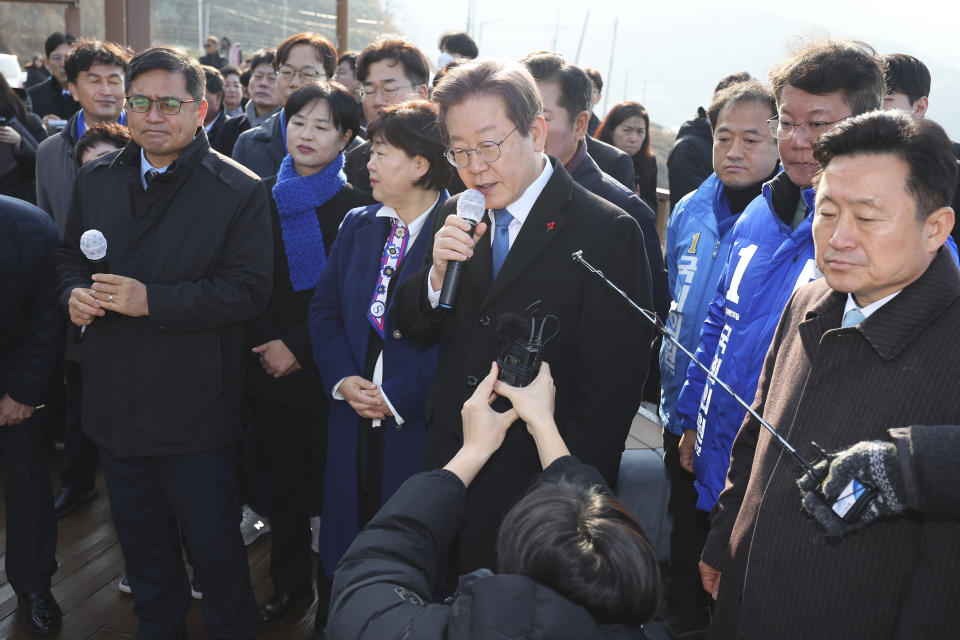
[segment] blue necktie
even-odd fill
[[[495,230],[492,248],[493,278],[496,278],[504,262],[509,249],[509,226],[513,218],[507,209],[495,209]]]
[[[849,327],[856,326],[865,319],[865,316],[860,309],[852,308],[845,312],[842,321],[842,327]]]

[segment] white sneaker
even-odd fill
[[[126,575],[124,574],[118,583],[118,590],[123,593],[128,594],[132,594],[132,590]]]
[[[310,520],[311,544],[311,548],[314,553],[319,553],[319,539],[321,520],[321,516],[312,516]]]
[[[269,519],[261,516],[248,505],[244,505],[242,511],[242,518],[240,528],[245,546],[249,546],[262,535],[271,531]]]

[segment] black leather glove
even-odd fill
[[[838,537],[867,525],[878,517],[897,515],[905,511],[906,493],[896,447],[893,443],[880,441],[862,441],[842,451],[828,455],[814,467],[820,477],[825,477],[822,494],[828,497],[826,501],[817,490],[815,482],[806,474],[798,480],[803,500],[804,509],[818,521],[828,537]],[[876,490],[876,496],[853,522],[846,522],[833,511],[832,505],[855,478]]]

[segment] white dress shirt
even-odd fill
[[[405,421],[397,412],[382,388],[383,372],[383,351],[381,350],[377,360],[371,382],[378,387],[385,402],[398,425],[402,425]],[[408,251],[414,244],[420,232],[426,224],[429,215],[439,199],[439,195],[430,206],[407,226],[409,236],[408,243]],[[376,214],[378,218],[390,218],[402,223],[402,219],[393,208],[384,205]],[[332,389],[332,397],[336,400],[345,400],[338,390],[344,379],[340,379]],[[372,426],[379,427],[383,422],[379,419],[373,419]],[[395,280],[390,284],[391,288],[396,284]]]

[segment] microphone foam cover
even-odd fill
[[[87,259],[93,261],[104,259],[107,251],[107,242],[103,234],[99,230],[91,229],[83,233],[80,240],[80,247],[82,252]]]
[[[468,189],[461,193],[457,203],[457,214],[461,217],[471,221],[478,224],[483,217],[486,207],[484,195],[478,190]]]

